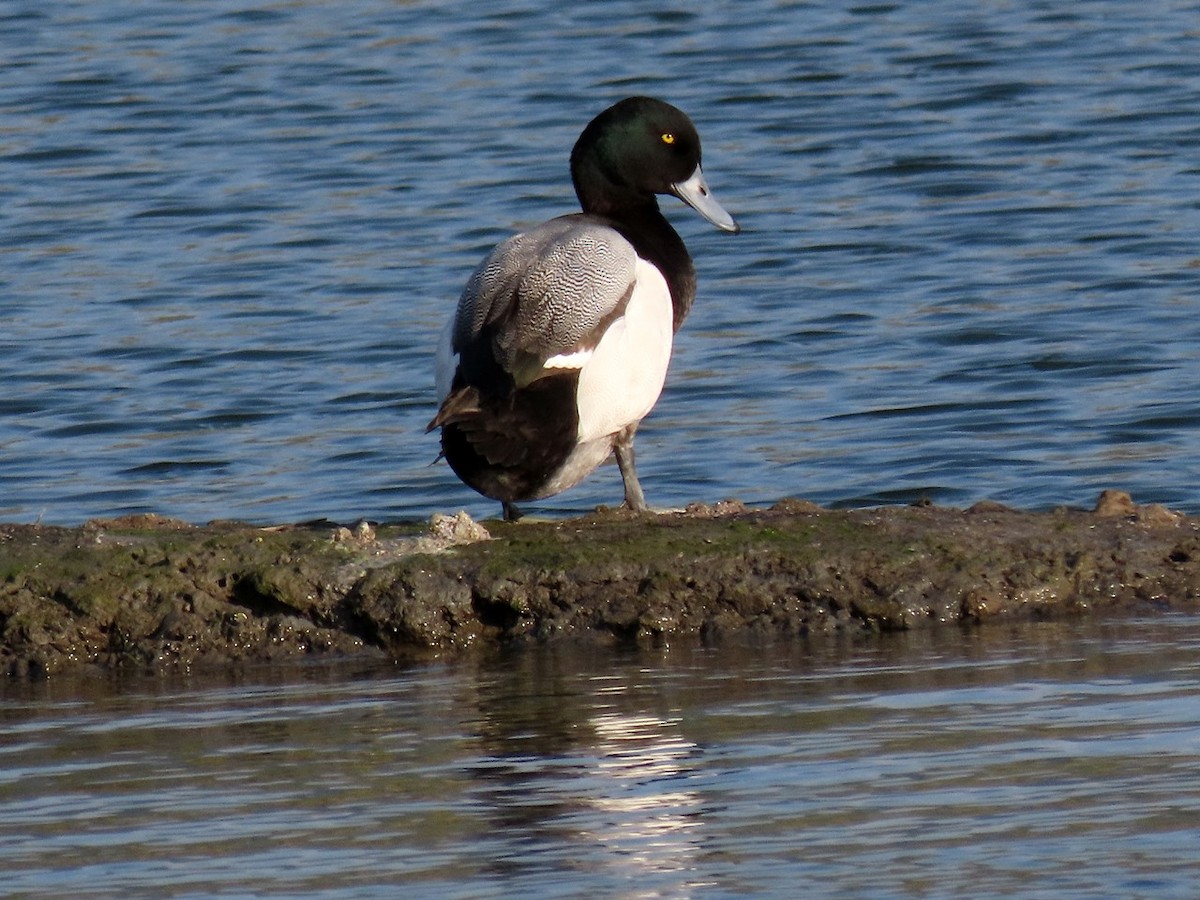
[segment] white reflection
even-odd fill
[[[595,736],[596,774],[583,798],[599,814],[585,834],[608,852],[608,863],[624,877],[634,878],[655,873],[676,873],[693,868],[699,843],[694,832],[701,824],[701,796],[685,786],[692,774],[690,764],[700,749],[678,733],[679,720],[642,712],[633,714],[604,709],[589,718]],[[644,890],[655,895],[662,886],[649,883]]]

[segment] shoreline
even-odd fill
[[[235,522],[196,526],[152,514],[91,521],[81,527],[0,524],[0,666],[12,676],[44,676],[76,667],[148,671],[308,658],[379,657],[405,660],[457,655],[479,647],[528,644],[571,638],[617,643],[680,641],[713,642],[742,633],[770,638],[876,632],[1118,612],[1139,614],[1200,609],[1200,521],[1156,506],[1139,506],[1124,492],[1104,491],[1095,508],[1024,512],[985,501],[963,510],[928,505],[832,511],[801,500],[783,500],[768,508],[750,508],[733,501],[649,515],[609,509],[572,520],[474,523],[466,514],[434,517],[431,523],[344,527],[329,523],[260,527]]]

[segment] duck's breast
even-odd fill
[[[613,320],[581,367],[577,395],[579,418],[578,436],[581,443],[617,432],[647,415],[656,403],[664,384],[672,351],[673,313],[670,291],[661,272],[645,259],[637,258],[633,289],[622,315]]]

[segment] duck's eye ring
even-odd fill
[[[676,137],[674,133],[670,132],[665,132],[660,135],[661,139],[664,144],[671,145],[675,143]]]

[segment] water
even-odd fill
[[[193,520],[405,519],[458,508],[495,514],[433,460],[431,344],[469,272],[489,246],[516,229],[573,208],[565,158],[583,123],[605,105],[632,92],[663,95],[699,122],[710,184],[746,230],[731,238],[664,200],[699,264],[700,298],[679,340],[666,394],[639,434],[639,465],[651,504],[799,496],[834,505],[994,499],[1029,508],[1088,503],[1105,486],[1200,513],[1200,248],[1199,4],[1176,2],[978,2],[647,4],[314,2],[7,1],[0,19],[0,520],[70,522],[146,510]],[[511,895],[1192,896],[1200,793],[1200,712],[1194,691],[1200,622],[1171,618],[1125,625],[1047,625],[891,636],[858,643],[604,653],[554,649],[404,670],[370,664],[171,678],[0,683],[0,864],[5,891],[45,896],[266,894],[507,896]],[[620,499],[619,476],[609,468],[544,508],[566,514]]]
[[[150,511],[192,519],[422,518],[437,510],[496,511],[433,461],[431,344],[470,270],[490,246],[513,230],[573,208],[565,158],[584,121],[609,102],[636,91],[661,95],[688,110],[702,128],[710,183],[747,229],[737,238],[718,233],[670,198],[663,202],[699,261],[701,296],[680,340],[665,396],[640,433],[642,476],[652,503],[665,506],[736,496],[754,503],[795,495],[842,506],[930,498],[959,505],[987,497],[1030,508],[1089,503],[1101,487],[1127,487],[1140,499],[1200,512],[1200,313],[1197,3],[983,2],[656,4],[385,2],[13,2],[0,12],[0,518],[70,524],[95,516]],[[611,466],[544,508],[562,514],[620,500],[619,478]]]
[[[401,670],[380,664],[170,678],[0,683],[0,864],[7,891],[19,896],[393,896],[400,885],[406,896],[863,896],[1192,897],[1200,874],[1195,848],[1200,831],[1200,619],[1165,617],[1148,622],[1043,624],[889,635],[849,642],[620,652],[563,648]]]

